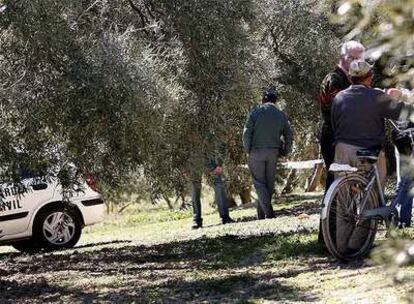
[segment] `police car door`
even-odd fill
[[[47,195],[48,191],[48,184],[44,182],[39,182],[32,178],[23,179],[20,184],[10,183],[4,183],[0,184],[0,236],[4,236],[22,233],[26,231],[29,225],[31,216],[40,204],[47,199],[51,195]]]
[[[0,186],[0,225],[1,235],[9,235],[19,233],[24,231],[27,229],[29,218],[29,213],[28,206],[24,206],[22,199],[22,196],[27,192],[24,185],[17,184],[11,183],[2,183]]]

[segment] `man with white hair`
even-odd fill
[[[335,153],[334,142],[334,136],[331,123],[331,105],[334,97],[341,91],[349,87],[351,84],[348,73],[351,62],[358,60],[364,59],[365,47],[360,43],[356,41],[348,41],[341,46],[340,53],[340,57],[337,65],[334,71],[326,75],[321,85],[319,97],[319,101],[321,109],[322,121],[321,137],[320,139],[321,151],[327,170],[333,162]],[[334,178],[331,173],[327,172],[327,177],[325,185],[325,191],[327,191]]]
[[[364,58],[365,48],[362,44],[356,41],[349,41],[342,44],[340,51],[340,55],[338,63],[334,70],[325,77],[320,87],[319,102],[321,110],[322,124],[320,139],[321,153],[324,160],[327,176],[325,183],[325,193],[334,180],[333,174],[328,171],[329,167],[333,163],[335,155],[334,139],[334,135],[331,123],[331,105],[334,98],[340,91],[348,88],[351,84],[348,74],[350,64],[355,60],[360,60]],[[320,226],[319,232],[318,241],[323,244],[323,239]]]

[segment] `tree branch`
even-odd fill
[[[1,88],[2,86],[5,87],[6,85],[4,84],[0,86],[0,92],[2,92],[12,88],[22,81],[26,75],[26,71],[23,71],[22,77],[21,75],[20,78],[13,83],[7,87],[5,88]]]
[[[148,1],[149,6],[151,10],[152,11],[157,13],[162,16],[165,16],[165,13],[162,11],[157,9],[154,5],[152,1]]]
[[[155,19],[155,17],[152,13],[150,8],[147,3],[144,2],[144,6],[147,12],[151,17],[153,19]]]
[[[78,22],[82,16],[95,6],[98,2],[101,2],[101,0],[97,0],[92,4],[84,11],[77,17],[76,21]]]
[[[279,45],[277,42],[277,37],[275,33],[273,28],[269,28],[269,31],[271,36],[273,40],[273,49],[275,54],[280,57],[281,60],[287,64],[291,66],[296,70],[298,69],[296,62],[290,58],[289,57],[288,55],[281,52],[279,46]]]
[[[139,6],[136,6],[132,0],[128,0],[129,3],[132,9],[137,12],[140,17],[142,26],[143,28],[146,27],[147,23],[148,23],[148,19],[146,17],[138,7]]]

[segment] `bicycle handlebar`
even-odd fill
[[[404,134],[405,133],[414,134],[414,127],[405,129],[403,130],[398,127],[398,126],[393,120],[389,119],[388,120],[395,129],[399,132]]]

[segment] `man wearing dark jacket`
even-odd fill
[[[355,153],[358,149],[367,148],[377,148],[381,149],[385,143],[385,118],[396,120],[403,118],[407,118],[406,114],[411,112],[412,107],[401,101],[400,102],[395,99],[381,90],[372,88],[373,73],[372,66],[364,61],[354,61],[350,67],[350,74],[352,85],[347,89],[338,93],[334,99],[332,106],[331,113],[332,126],[334,131],[335,141],[335,162],[343,163],[355,166],[359,163]],[[378,167],[382,183],[384,184],[386,175],[386,166],[384,152],[379,154]]]
[[[340,59],[334,71],[326,75],[320,87],[320,93],[318,98],[321,111],[322,123],[320,138],[321,153],[324,161],[327,174],[325,182],[325,194],[334,180],[334,176],[329,170],[330,165],[334,162],[335,153],[334,140],[334,135],[331,123],[331,107],[334,97],[340,92],[348,88],[351,84],[348,74],[349,67],[352,61],[364,58],[365,47],[361,43],[354,41],[348,41],[343,44],[340,51]],[[323,239],[321,226],[320,222],[319,229],[318,241],[323,244]]]
[[[292,130],[286,115],[281,111],[276,108],[277,93],[272,88],[264,92],[262,104],[251,111],[247,119],[243,132],[243,145],[245,150],[248,155],[248,164],[256,191],[258,195],[258,203],[257,207],[259,219],[266,218],[274,218],[274,212],[271,203],[271,198],[274,191],[277,159],[279,155],[287,155],[291,149],[293,138]]]
[[[322,122],[321,135],[320,140],[321,152],[327,172],[327,178],[325,184],[325,190],[326,192],[334,179],[333,175],[328,170],[330,165],[333,163],[335,154],[334,143],[334,135],[331,123],[331,107],[333,99],[339,92],[349,87],[351,84],[348,74],[349,66],[352,61],[363,59],[365,49],[363,45],[355,41],[349,41],[342,44],[340,58],[338,64],[333,72],[329,73],[324,79],[321,85],[319,97],[319,102],[321,110]]]
[[[366,148],[381,150],[385,142],[385,118],[396,120],[405,120],[412,117],[413,110],[412,106],[395,99],[381,90],[372,88],[373,73],[372,66],[364,61],[355,61],[351,63],[349,72],[352,84],[349,88],[337,94],[334,99],[331,111],[332,126],[335,134],[335,163],[346,164],[357,167],[359,162],[356,152],[361,149]],[[351,251],[360,248],[360,241],[365,239],[364,235],[369,231],[363,226],[354,229],[350,228],[349,219],[343,215],[348,211],[338,208],[336,220],[336,245],[338,250],[342,252]],[[386,168],[385,155],[382,150],[379,154],[377,164],[381,182],[384,186],[386,174]]]

